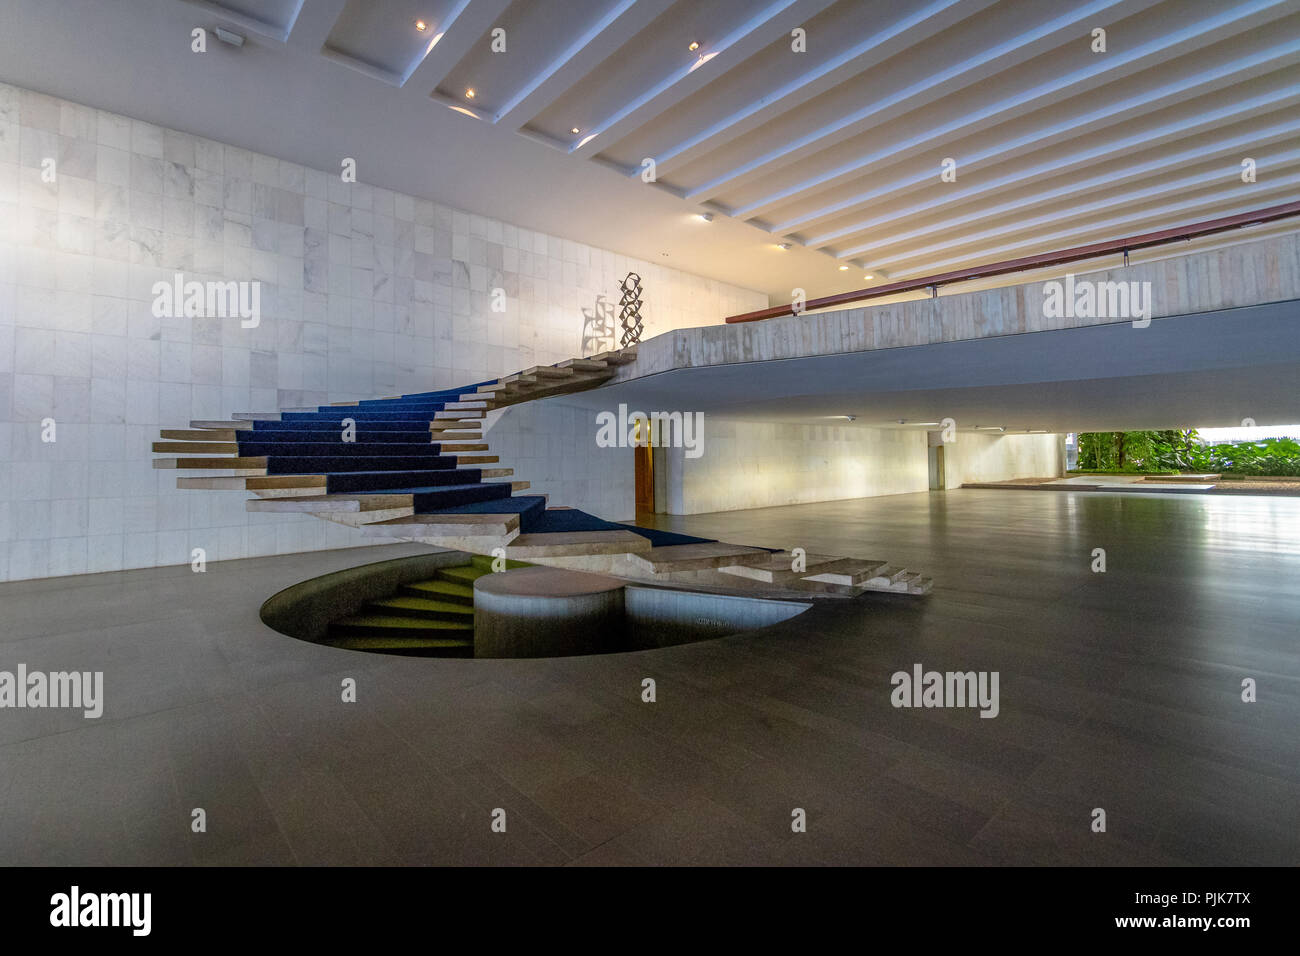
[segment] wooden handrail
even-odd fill
[[[917,279],[898,281],[873,288],[837,294],[808,301],[799,312],[790,304],[727,317],[725,321],[729,324],[757,321],[907,292],[934,289],[941,285],[1055,265],[1117,253],[1127,254],[1132,251],[1172,242],[1187,240],[1234,229],[1300,215],[1300,200],[1254,211],[1135,236],[988,264]]]

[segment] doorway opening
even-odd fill
[[[654,461],[653,423],[645,420],[637,420],[634,436],[635,444],[633,450],[635,457],[635,511],[638,516],[645,514],[652,514],[656,511]]]
[[[946,490],[945,460],[945,448],[941,440],[941,433],[932,431],[929,435],[928,452],[928,467],[929,479],[928,486],[930,490]]]

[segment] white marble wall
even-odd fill
[[[241,492],[178,492],[174,472],[152,470],[149,449],[160,427],[251,411],[428,389],[480,380],[582,353],[583,315],[600,293],[616,303],[619,279],[631,269],[644,277],[647,336],[766,306],[767,296],[360,183],[344,184],[338,176],[0,83],[0,581],[188,562],[191,547],[204,547],[211,561],[367,543],[351,529],[310,518],[245,513]],[[261,282],[262,324],[247,330],[235,319],[158,319],[151,314],[152,284],[179,271],[193,278]],[[507,312],[490,311],[490,289],[505,289]],[[39,422],[56,419],[57,442],[42,443]],[[53,158],[56,181],[41,178]]]
[[[956,441],[945,446],[945,481],[948,488],[959,488],[963,483],[998,481],[1030,477],[1060,477],[1064,475],[1064,436],[1059,434],[1011,435],[958,432]]]
[[[788,424],[728,420],[706,416],[704,455],[689,460],[677,449],[667,449],[670,462],[669,514],[695,514],[924,491],[929,487],[926,432],[841,426]]]

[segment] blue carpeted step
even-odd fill
[[[531,513],[526,519],[521,518],[520,533],[549,533],[618,530],[628,530],[626,526],[620,525],[600,519],[588,513],[573,508],[561,508]]]
[[[455,456],[360,456],[350,457],[334,455],[310,456],[279,455],[268,458],[268,474],[276,475],[299,474],[327,474],[339,472],[382,472],[454,469],[458,462]]]
[[[326,434],[341,434],[343,427],[334,420],[324,420],[285,421],[257,420],[253,422],[253,430],[257,432],[266,431],[283,432],[287,431],[320,432]],[[357,425],[357,434],[393,431],[428,432],[429,419],[417,417],[412,419],[375,421]]]
[[[461,514],[520,514],[521,527],[529,514],[545,509],[547,498],[539,495],[518,495],[503,499],[496,499],[484,502],[475,502],[436,509],[436,513]]]
[[[686,544],[711,543],[717,540],[686,535],[678,533],[638,527],[631,525],[606,521],[595,516],[577,509],[561,508],[537,512],[521,518],[520,533],[552,533],[621,530],[630,531],[648,539],[657,547]]]
[[[451,388],[432,392],[416,393],[407,394],[400,396],[404,399],[435,397],[453,395],[458,396],[464,394],[471,394],[481,386],[495,383],[497,379],[493,379],[482,382],[455,388]]]
[[[414,491],[414,511],[418,514],[428,513],[456,505],[475,502],[496,501],[510,498],[511,490],[509,482],[437,487]]]
[[[351,405],[349,411],[312,412],[282,412],[282,422],[314,422],[341,423],[343,419],[350,418],[359,424],[363,422],[369,423],[388,421],[402,421],[407,422],[422,421],[426,424],[432,417],[432,413],[426,417],[422,412],[418,414],[413,411],[401,411],[361,410]]]
[[[332,447],[343,444],[341,429],[331,426],[327,428],[273,430],[265,429],[237,433],[237,441],[242,445],[246,442],[288,444],[294,445],[308,443],[328,444]],[[384,443],[405,443],[428,446],[431,435],[426,423],[423,429],[407,431],[390,430],[380,431],[358,428],[355,433],[355,445],[379,442]]]
[[[716,539],[701,538],[673,532],[638,527],[630,525],[618,525],[618,527],[632,532],[650,540],[655,547],[663,547],[687,544],[708,543],[714,543]],[[765,549],[764,550],[775,551],[780,549]]]
[[[433,487],[478,484],[481,480],[481,470],[477,468],[456,469],[452,468],[444,470],[421,470],[390,472],[385,471],[332,473],[327,475],[326,494],[347,493],[382,493],[405,494],[415,489],[425,490]]]
[[[310,442],[238,441],[240,456],[281,456],[304,457],[324,456],[349,457],[368,456],[399,457],[439,457],[440,445],[432,444],[427,437],[423,443],[354,442]]]

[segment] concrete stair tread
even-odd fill
[[[767,561],[770,557],[770,553],[762,549],[733,545],[721,542],[674,545],[652,548],[648,551],[634,555],[634,559],[656,573],[662,573],[683,570],[715,569],[721,567]]]
[[[809,568],[810,573],[802,576],[808,580],[826,583],[856,586],[864,583],[888,567],[888,562],[872,559],[841,558],[833,562],[815,569]]]
[[[233,470],[246,471],[265,470],[269,462],[266,456],[226,458],[203,457],[163,458],[153,460],[153,468],[167,470]]]
[[[195,429],[160,429],[160,438],[165,440],[207,442],[236,442],[240,432],[251,432],[251,429],[236,429],[232,428],[212,429]]]
[[[199,454],[220,454],[239,455],[239,444],[233,438],[230,442],[195,440],[157,441],[152,443],[152,452],[156,454],[172,454],[176,455]]]
[[[649,551],[652,545],[649,539],[630,531],[612,530],[596,531],[576,531],[533,533],[522,534],[515,538],[507,548],[507,555],[514,558],[571,556],[631,553]]]
[[[460,514],[422,513],[405,517],[370,523],[363,527],[362,533],[369,536],[428,538],[439,537],[499,537],[517,532],[519,524],[519,514]]]
[[[722,573],[743,577],[768,583],[786,582],[806,575],[840,560],[837,556],[809,554],[805,556],[805,570],[797,572],[792,570],[793,556],[790,552],[784,551],[770,554],[767,560],[757,560],[752,563],[737,565],[720,566],[718,570]]]
[[[190,420],[190,428],[206,430],[213,429],[249,431],[253,430],[252,422],[229,420]]]
[[[261,498],[249,499],[246,503],[246,510],[250,512],[303,512],[307,513],[384,511],[399,508],[409,508],[412,504],[412,496],[407,494],[385,494],[375,495],[353,494],[334,495],[308,495],[283,498]]]

